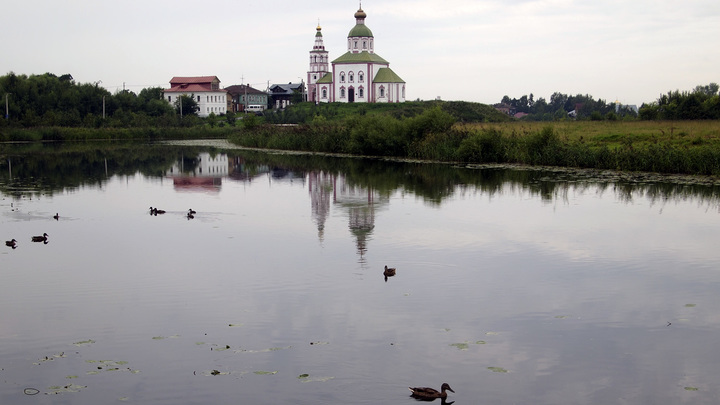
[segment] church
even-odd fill
[[[406,84],[389,66],[389,62],[378,55],[374,52],[375,41],[372,31],[365,25],[366,14],[361,6],[354,15],[356,23],[349,33],[347,39],[347,52],[331,62],[323,42],[322,30],[320,26],[316,27],[315,42],[313,48],[310,52],[310,63],[307,77],[308,89],[307,100],[316,103],[328,102],[363,103],[399,103],[405,101],[406,89]]]

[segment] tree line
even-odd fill
[[[549,101],[542,97],[536,100],[533,94],[525,95],[519,98],[511,98],[505,94],[500,103],[511,108],[514,112],[527,114],[522,119],[533,121],[551,121],[567,119],[594,120],[625,120],[638,118],[642,120],[681,120],[720,119],[720,86],[716,83],[711,83],[707,85],[698,85],[691,91],[682,91],[676,90],[660,96],[656,101],[642,104],[637,111],[632,107],[601,99],[595,100],[592,96],[579,94],[574,96],[558,92],[552,94]]]
[[[38,75],[17,75],[12,72],[4,76],[0,76],[0,96],[2,96],[2,117],[8,116],[0,125],[11,125],[25,127],[54,126],[67,127],[155,127],[192,126],[203,121],[197,117],[198,106],[191,95],[181,97],[183,116],[180,120],[180,104],[172,105],[163,99],[163,89],[159,87],[144,88],[137,94],[128,90],[120,90],[113,94],[96,83],[76,83],[70,73],[59,76],[49,73]]]

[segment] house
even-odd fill
[[[310,67],[307,73],[308,89],[308,100],[314,102],[340,102],[351,103],[355,102],[378,103],[385,102],[389,103],[404,102],[406,97],[406,82],[397,75],[389,66],[389,62],[374,52],[375,39],[371,30],[365,25],[366,13],[360,8],[354,15],[356,23],[347,36],[347,52],[329,63],[328,53],[325,49],[320,25],[316,29],[315,42],[313,48],[310,52]]]
[[[198,116],[202,117],[206,117],[213,113],[217,115],[227,113],[230,102],[227,91],[220,88],[220,80],[215,76],[202,76],[198,77],[173,77],[170,82],[170,89],[164,90],[164,99],[174,106],[182,95],[191,96],[197,102],[199,109]]]
[[[268,96],[267,92],[256,89],[248,85],[240,84],[242,85],[235,85],[225,88],[231,99],[231,105],[228,111],[237,112],[241,112],[246,110],[249,105],[257,106],[261,106],[260,110],[265,110],[268,105]]]
[[[274,84],[269,88],[269,94],[272,100],[275,109],[279,109],[284,108],[296,101],[303,101],[305,88],[303,82],[300,83]]]
[[[510,116],[514,116],[516,113],[516,108],[508,104],[504,103],[498,103],[493,106],[496,110]]]

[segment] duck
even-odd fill
[[[5,245],[14,249],[16,248],[16,243],[18,242],[14,239],[5,242]]]
[[[45,233],[41,236],[32,236],[31,240],[34,242],[42,242],[47,243],[48,238],[48,234],[46,233]]]
[[[396,275],[396,268],[388,268],[387,265],[385,265],[383,274],[384,274],[385,277],[391,277]]]
[[[412,393],[411,396],[420,399],[435,399],[439,398],[443,399],[447,398],[447,391],[455,392],[449,385],[448,383],[443,383],[441,387],[441,392],[429,387],[409,387],[409,389]]]
[[[157,208],[150,207],[150,211],[151,215],[154,215],[163,214],[167,212],[165,210],[161,210]]]
[[[189,208],[188,213],[193,215],[197,213],[195,210],[191,209],[190,210]]]
[[[59,220],[59,214],[57,213],[52,217],[56,220]]]
[[[193,219],[194,219],[194,215],[190,212],[188,212],[186,216],[188,220]]]

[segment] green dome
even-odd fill
[[[348,37],[373,37],[372,31],[365,25],[363,24],[358,24],[353,28],[352,28],[348,35]]]

